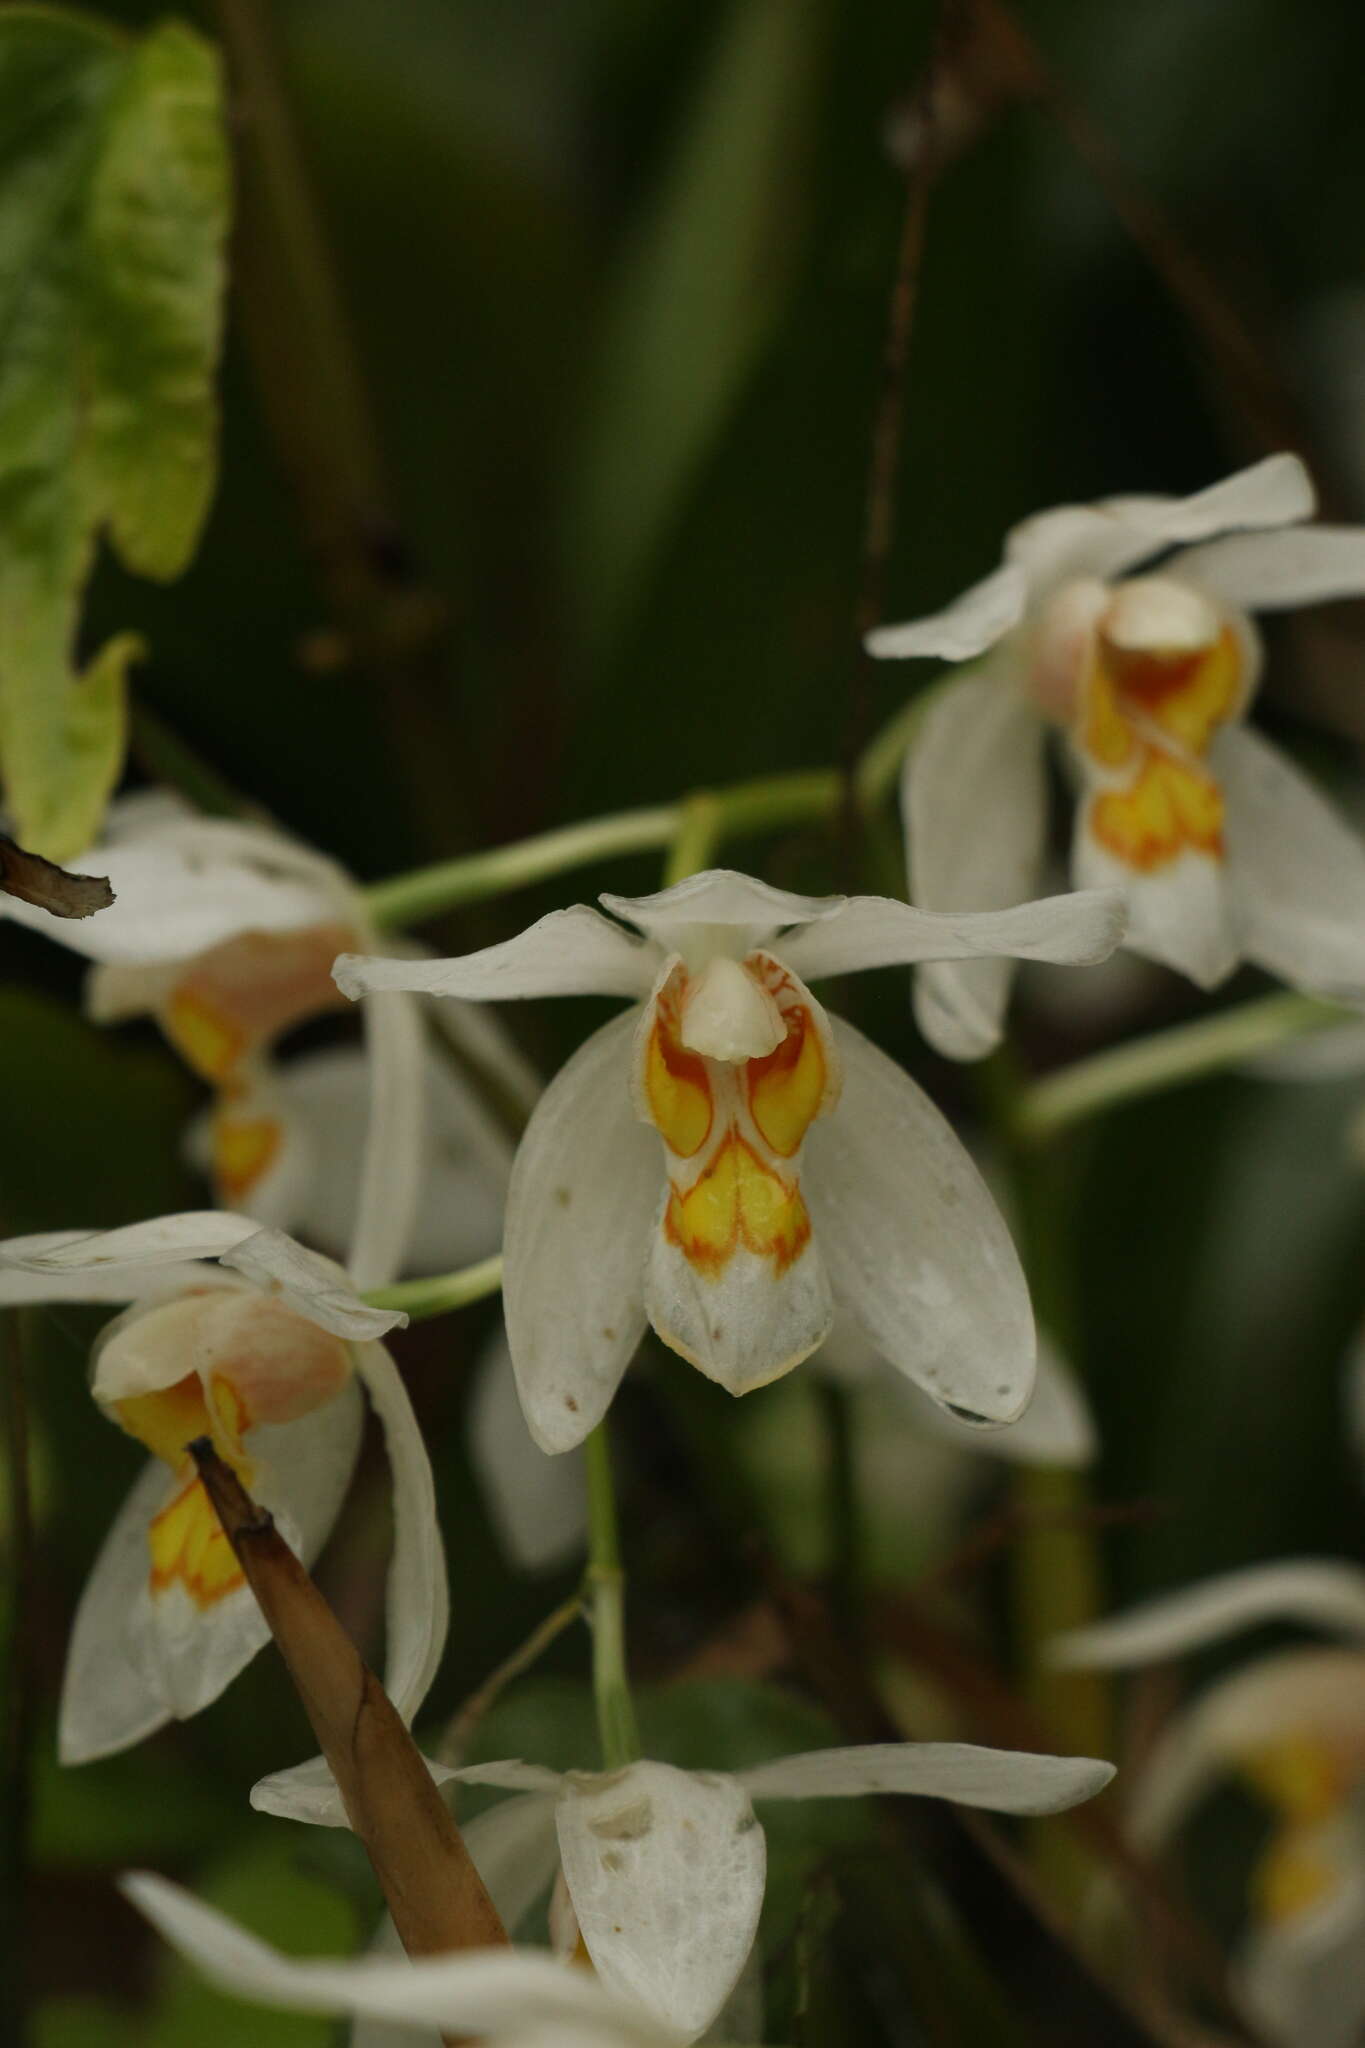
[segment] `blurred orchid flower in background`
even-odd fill
[[[388,1582],[386,1686],[400,1712],[410,1716],[431,1682],[444,1644],[449,1607],[430,1463],[402,1381],[381,1339],[407,1316],[367,1306],[339,1266],[250,1218],[197,1211],[101,1233],[59,1232],[0,1243],[0,1305],[61,1301],[133,1304],[100,1334],[92,1358],[92,1393],[105,1414],[154,1454],[117,1517],[78,1604],[58,1717],[61,1760],[80,1763],[129,1747],[166,1723],[195,1714],[219,1695],[270,1636],[185,1447],[207,1436],[307,1564],[331,1531],[350,1481],[361,1438],[364,1390],[382,1425],[393,1482],[394,1541]]]
[[[511,1930],[562,1875],[569,1913],[560,1916],[559,1943],[569,1951],[581,1940],[604,1987],[691,2041],[706,2031],[736,1988],[755,1940],[765,1887],[767,1849],[752,1801],[899,1794],[938,1797],[993,1811],[1033,1815],[1059,1812],[1097,1794],[1114,1776],[1112,1765],[1089,1759],[1032,1755],[952,1743],[903,1743],[832,1749],[779,1758],[733,1773],[688,1772],[648,1758],[611,1773],[563,1773],[519,1761],[431,1767],[438,1782],[498,1787],[518,1794],[469,1823],[465,1839]],[[274,1814],[324,1825],[346,1825],[346,1815],[329,1773],[276,1773],[253,1789],[252,1804]]]
[[[418,1959],[302,1959],[276,1951],[176,1885],[145,1871],[124,1877],[122,1891],[182,1955],[231,1996],[289,2010],[373,2019],[403,2030],[394,2037],[416,2042],[425,2028],[499,2044],[497,2048],[679,2048],[686,2036],[655,2022],[647,2012],[612,1995],[590,1972],[567,1968],[548,1954],[504,1949],[467,1951]]]
[[[1076,963],[1105,958],[1123,933],[1118,895],[1091,891],[979,916],[927,914],[886,898],[802,897],[723,869],[642,898],[603,895],[604,906],[638,932],[582,904],[549,915],[515,938],[462,958],[431,963],[343,957],[335,971],[345,994],[403,989],[475,999],[594,993],[632,997],[632,1008],[596,1032],[545,1090],[518,1150],[506,1209],[504,1299],[512,1358],[527,1425],[547,1452],[575,1446],[603,1416],[648,1321],[671,1348],[737,1395],[792,1369],[827,1337],[838,1299],[885,1357],[940,1402],[999,1423],[1014,1419],[1026,1404],[1035,1371],[1032,1317],[1016,1253],[993,1201],[952,1129],[905,1073],[843,1020],[829,1018],[801,979],[932,959],[1012,955]]]
[[[1009,532],[1003,565],[938,615],[874,630],[866,644],[876,657],[984,661],[936,695],[907,754],[901,784],[912,897],[929,909],[988,909],[1023,900],[1039,886],[1047,829],[1046,731],[1064,731],[1079,790],[1072,858],[1076,884],[1121,886],[1131,912],[1127,945],[1211,988],[1245,958],[1307,992],[1365,1002],[1365,848],[1283,753],[1244,724],[1263,661],[1252,614],[1365,593],[1365,528],[1303,527],[1315,508],[1312,484],[1297,457],[1273,456],[1189,498],[1127,497],[1040,512]],[[978,1058],[998,1043],[1013,969],[1006,961],[930,963],[917,974],[916,1010],[924,1034],[949,1057]]]
[[[1171,1719],[1131,1784],[1128,1824],[1135,1843],[1148,1852],[1165,1847],[1222,1773],[1241,1777],[1273,1818],[1270,1839],[1250,1875],[1246,1924],[1235,1973],[1248,2010],[1266,2037],[1289,2048],[1355,2048],[1365,2024],[1365,1571],[1325,1559],[1255,1566],[1143,1604],[1125,1614],[1057,1639],[1054,1659],[1069,1668],[1118,1669],[1161,1661],[1267,1622],[1290,1622],[1327,1631],[1341,1639],[1338,1647],[1281,1649],[1214,1683]]]

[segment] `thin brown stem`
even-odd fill
[[[530,1633],[466,1700],[449,1722],[435,1753],[439,1761],[452,1766],[462,1765],[481,1722],[509,1684],[529,1670],[564,1631],[585,1616],[584,1599],[577,1592],[538,1623]]]

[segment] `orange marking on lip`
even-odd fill
[[[1155,748],[1148,748],[1134,782],[1124,790],[1103,790],[1093,798],[1089,827],[1099,842],[1127,866],[1149,874],[1189,849],[1220,859],[1223,853],[1224,803],[1218,783],[1203,770]]]
[[[712,1161],[685,1195],[673,1187],[663,1218],[664,1233],[697,1270],[714,1278],[740,1248],[773,1260],[778,1275],[788,1270],[812,1236],[809,1217],[798,1186],[789,1184],[764,1164],[750,1145],[732,1129],[723,1139]]]
[[[713,1090],[704,1057],[683,1046],[679,1034],[679,987],[686,982],[681,971],[670,978],[656,998],[655,1016],[645,1049],[643,1083],[650,1116],[672,1153],[679,1158],[692,1158],[703,1147],[711,1131],[714,1112]]]
[[[797,1153],[824,1100],[828,1082],[826,1062],[819,1035],[804,1004],[783,1011],[789,1035],[771,1054],[750,1060],[744,1070],[750,1110],[761,1136],[778,1156],[789,1159]]]

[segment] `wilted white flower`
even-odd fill
[[[500,1787],[519,1794],[470,1823],[465,1837],[511,1928],[562,1875],[571,1915],[564,1946],[580,1938],[604,1987],[690,2041],[708,2028],[737,1985],[754,1942],[765,1888],[767,1848],[752,1802],[890,1794],[933,1796],[999,1812],[1041,1814],[1060,1811],[1095,1795],[1113,1778],[1112,1765],[1088,1759],[1031,1755],[951,1743],[902,1743],[831,1749],[775,1759],[734,1773],[689,1772],[649,1759],[606,1773],[562,1773],[518,1761],[431,1769],[438,1781]],[[345,1825],[345,1812],[327,1771],[315,1768],[265,1778],[252,1793],[253,1805],[277,1814],[327,1825]]]
[[[984,909],[1018,901],[1037,889],[1046,836],[1045,738],[1050,727],[1064,732],[1079,791],[1072,861],[1077,883],[1121,886],[1130,909],[1129,946],[1211,987],[1245,958],[1307,991],[1365,1001],[1365,848],[1285,756],[1244,724],[1259,677],[1262,647],[1250,615],[1365,592],[1365,528],[1302,527],[1314,508],[1313,486],[1296,457],[1275,456],[1189,498],[1128,497],[1041,512],[1010,531],[1003,565],[939,615],[874,631],[867,646],[878,657],[986,658],[934,700],[906,757],[902,786],[912,896],[928,908]],[[917,977],[917,1012],[924,1032],[951,1057],[977,1058],[998,1042],[1012,968],[1007,961],[928,965]]]
[[[1140,1665],[1171,1657],[1272,1620],[1325,1629],[1339,1638],[1339,1647],[1290,1649],[1267,1655],[1213,1684],[1174,1716],[1132,1785],[1129,1825],[1137,1843],[1149,1851],[1166,1844],[1221,1774],[1234,1772],[1255,1791],[1273,1815],[1273,1832],[1252,1873],[1237,1976],[1249,2011],[1267,2037],[1289,2048],[1357,2048],[1365,2022],[1365,1572],[1338,1562],[1308,1560],[1248,1568],[1160,1599],[1058,1640],[1056,1660],[1070,1667],[1109,1669]]]
[[[931,915],[886,898],[801,897],[730,871],[710,871],[649,897],[600,899],[636,932],[584,905],[550,914],[515,938],[458,960],[426,962],[344,958],[335,970],[345,993],[405,989],[477,999],[584,993],[630,996],[634,1007],[594,1034],[544,1092],[518,1150],[506,1211],[504,1295],[509,1339],[522,1407],[535,1440],[548,1452],[570,1449],[602,1418],[648,1320],[671,1348],[737,1395],[780,1377],[825,1340],[839,1300],[881,1353],[940,1402],[1001,1423],[1020,1414],[1033,1381],[1034,1337],[1026,1287],[1009,1235],[979,1175],[946,1122],[902,1071],[843,1020],[828,1017],[804,981],[880,965],[1004,954],[1076,962],[1104,958],[1122,933],[1114,892],[1088,892],[981,916]]]
[[[341,1507],[359,1447],[365,1394],[382,1423],[393,1480],[394,1544],[389,1578],[387,1687],[401,1713],[411,1714],[429,1686],[444,1643],[449,1608],[430,1464],[402,1381],[380,1338],[407,1318],[360,1301],[342,1269],[278,1232],[226,1212],[175,1215],[105,1233],[56,1232],[0,1243],[0,1305],[61,1301],[132,1303],[96,1340],[91,1391],[105,1414],[153,1453],[113,1525],[77,1607],[58,1720],[62,1761],[76,1764],[129,1747],[170,1720],[194,1714],[217,1697],[270,1636],[186,1448],[205,1436],[277,1521],[286,1539],[306,1563],[319,1551]]]

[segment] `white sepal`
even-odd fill
[[[630,897],[604,892],[599,899],[609,911],[633,924],[665,950],[687,953],[686,938],[691,927],[722,928],[751,936],[753,942],[784,927],[818,922],[837,912],[845,899],[839,896],[811,897],[791,892],[732,869],[712,869],[699,872],[663,890],[643,896]]]
[[[552,995],[587,994],[639,996],[648,991],[658,961],[642,942],[588,906],[576,905],[550,913],[511,939],[464,956],[435,961],[345,954],[333,966],[338,987],[352,1000],[372,990],[402,990],[479,1000],[503,1000]]]
[[[561,1452],[578,1445],[604,1414],[644,1330],[644,1266],[664,1178],[658,1135],[637,1122],[630,1092],[631,1048],[638,1013],[632,1009],[591,1036],[548,1086],[527,1127],[513,1169],[505,1219],[503,1296],[508,1335],[522,1408],[533,1437],[544,1451]]]
[[[1309,1559],[1247,1567],[1173,1594],[1146,1601],[1125,1614],[1058,1637],[1051,1650],[1052,1662],[1068,1668],[1121,1668],[1180,1655],[1266,1621],[1293,1621],[1338,1632],[1350,1639],[1365,1640],[1365,1570],[1334,1561]]]
[[[891,1743],[832,1749],[783,1757],[736,1774],[753,1799],[798,1799],[896,1794],[936,1797],[993,1811],[1035,1815],[1057,1813],[1097,1795],[1115,1776],[1114,1765],[1094,1759],[1034,1754],[955,1743]]]
[[[213,1263],[185,1260],[153,1267],[116,1265],[60,1269],[52,1267],[48,1255],[68,1247],[88,1243],[98,1234],[86,1231],[61,1231],[32,1234],[0,1241],[0,1307],[63,1301],[101,1303],[123,1303],[217,1282],[219,1270]]]
[[[935,1400],[991,1421],[1010,1422],[1022,1412],[1035,1383],[1035,1336],[1027,1286],[1009,1232],[982,1178],[948,1123],[902,1070],[842,1019],[831,1019],[844,1073],[844,1092],[837,1114],[814,1125],[806,1142],[805,1191],[838,1302],[856,1319],[880,1353]]]
[[[519,1401],[506,1335],[500,1327],[477,1360],[469,1416],[470,1448],[492,1519],[505,1552],[521,1571],[538,1572],[556,1568],[583,1549],[587,1531],[586,1483],[581,1453],[574,1451],[552,1458],[531,1439]]]
[[[346,1262],[356,1288],[363,1290],[388,1286],[403,1272],[426,1172],[427,1120],[427,1053],[418,1001],[399,991],[379,991],[367,998],[363,1011],[369,1081],[367,1126],[360,1168],[357,1216]]]
[[[405,1311],[374,1308],[359,1298],[341,1267],[323,1255],[307,1249],[280,1230],[257,1228],[221,1256],[221,1263],[238,1271],[266,1293],[277,1295],[288,1306],[323,1329],[352,1342],[373,1342],[409,1321]]]
[[[940,612],[905,623],[878,627],[864,637],[866,653],[878,659],[936,657],[951,661],[970,660],[994,645],[1022,619],[1028,599],[1028,581],[1021,567],[1008,562],[971,587]]]
[[[1125,936],[1126,916],[1122,894],[1110,886],[1032,901],[997,911],[932,912],[883,897],[854,897],[826,921],[781,939],[779,956],[807,980],[884,966],[1007,955],[1057,964],[1086,964],[1106,959]]]
[[[1227,604],[1253,611],[1274,610],[1359,595],[1365,591],[1365,527],[1295,527],[1281,532],[1245,534],[1218,539],[1183,553],[1175,568],[1179,577],[1196,583]]]

